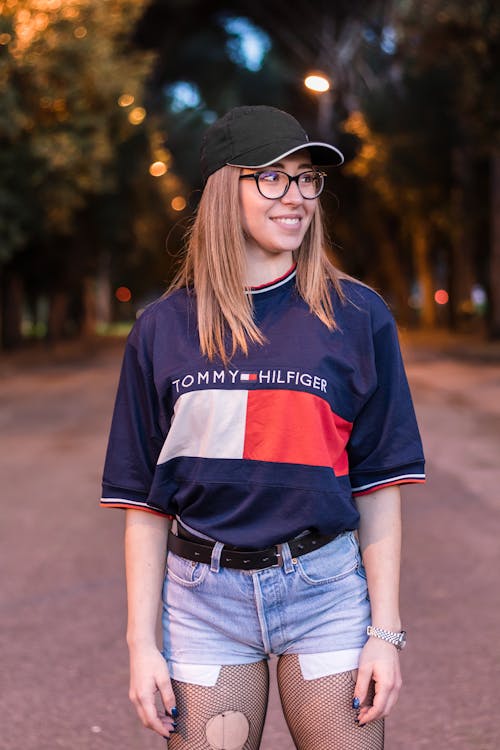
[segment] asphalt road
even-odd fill
[[[141,728],[127,699],[127,657],[124,641],[125,611],[122,554],[123,512],[98,508],[100,475],[119,363],[119,349],[113,347],[90,358],[73,357],[61,362],[19,366],[14,359],[0,370],[0,477],[2,518],[0,524],[0,684],[0,750],[151,750],[164,747],[164,741]],[[427,453],[429,478],[427,485],[404,490],[405,531],[402,606],[410,644],[402,656],[405,685],[399,704],[388,721],[386,750],[499,750],[500,732],[496,711],[500,682],[500,587],[497,580],[500,569],[500,364],[461,360],[410,348],[407,352],[408,369]],[[273,688],[262,750],[294,750]]]

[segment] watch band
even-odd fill
[[[406,631],[395,632],[369,625],[366,632],[368,636],[373,636],[390,643],[400,650],[404,648],[406,644]]]

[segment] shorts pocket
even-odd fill
[[[336,582],[356,572],[359,566],[359,554],[356,541],[351,538],[351,533],[347,533],[338,538],[321,548],[305,555],[297,558],[297,569],[300,576],[305,582],[311,585],[319,585]]]
[[[193,588],[200,585],[205,579],[209,569],[209,565],[202,563],[198,563],[194,561],[188,560],[169,551],[167,558],[167,578],[187,588]]]

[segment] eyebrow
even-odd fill
[[[302,163],[297,166],[298,169],[307,168],[311,169],[314,165],[310,162],[306,162],[308,163]],[[283,169],[285,169],[285,165],[281,162],[277,162],[270,165],[269,165],[268,169],[275,167]]]

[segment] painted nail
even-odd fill
[[[352,702],[352,705],[353,709],[359,709],[360,707],[360,701],[358,697],[355,697]]]
[[[175,718],[177,718],[179,714],[178,710],[176,706],[173,706],[170,712],[172,717]]]

